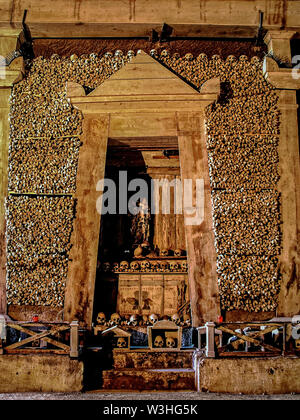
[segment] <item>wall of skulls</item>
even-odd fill
[[[152,50],[151,55],[197,89],[206,81],[214,77],[220,77],[222,85],[222,94],[218,103],[210,106],[207,111],[207,141],[217,256],[217,269],[222,308],[227,310],[270,311],[275,309],[280,285],[277,257],[280,253],[280,197],[277,190],[278,169],[279,116],[276,91],[263,79],[261,59],[254,57],[250,58],[229,56],[224,60],[217,56],[208,57],[204,54],[194,57],[190,54],[183,56]],[[11,100],[11,134],[9,156],[9,190],[21,195],[10,195],[7,205],[8,235],[8,303],[15,304],[63,305],[63,295],[67,271],[68,249],[74,211],[74,203],[71,195],[75,192],[77,165],[80,146],[81,114],[71,107],[66,99],[65,86],[67,80],[74,81],[92,90],[124,65],[134,53],[123,54],[120,50],[114,54],[61,57],[55,55],[48,59],[38,58],[34,61],[26,79],[14,87]],[[28,215],[39,214],[42,208],[48,222],[41,225],[41,235],[50,246],[45,248],[43,241],[36,241],[31,226],[40,222]],[[39,294],[26,295],[23,290],[38,290]],[[60,217],[53,209],[59,201]],[[58,235],[61,239],[59,253],[57,247]],[[45,264],[46,258],[50,258],[53,265]]]

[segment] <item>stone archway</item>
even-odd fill
[[[76,317],[90,328],[92,317],[98,245],[101,218],[96,209],[96,202],[100,194],[96,190],[96,184],[104,176],[108,138],[118,139],[145,137],[149,138],[166,137],[178,137],[181,172],[182,179],[204,179],[204,220],[198,225],[186,226],[187,245],[189,268],[189,283],[193,325],[198,326],[204,321],[215,321],[220,311],[216,270],[216,260],[212,222],[211,193],[209,179],[205,132],[205,107],[217,99],[220,89],[219,79],[212,79],[203,85],[200,93],[184,82],[174,74],[142,51],[129,63],[117,72],[91,93],[87,95],[82,87],[75,83],[68,83],[67,94],[73,106],[82,111],[84,117],[82,143],[77,178],[77,208],[72,239],[73,246],[71,251],[65,303],[65,320],[71,320]]]

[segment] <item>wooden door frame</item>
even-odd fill
[[[138,90],[128,95],[108,93],[102,85],[86,97],[83,87],[69,81],[67,88],[67,94],[71,104],[83,113],[83,122],[82,147],[80,152],[77,176],[77,189],[75,197],[77,201],[76,215],[72,237],[72,243],[65,300],[65,320],[78,319],[87,327],[91,327],[92,321],[98,247],[101,217],[96,211],[96,202],[100,194],[96,189],[97,182],[104,178],[108,138],[153,137],[169,136],[178,138],[182,179],[204,179],[205,210],[203,223],[196,226],[186,226],[187,245],[189,268],[189,280],[193,325],[198,326],[205,321],[215,321],[220,313],[216,268],[216,257],[212,219],[211,194],[208,169],[208,161],[206,147],[205,108],[217,99],[220,92],[220,79],[211,79],[202,86],[200,93],[187,86],[187,91],[176,95],[172,90],[172,82],[169,82],[170,93],[141,95],[142,84],[138,86]],[[176,81],[175,75],[172,80]]]

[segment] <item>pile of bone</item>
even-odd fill
[[[220,255],[217,259],[217,268],[221,305],[222,309],[233,310],[244,310],[252,312],[267,311],[274,311],[276,308],[278,295],[280,290],[280,277],[278,274],[278,257],[254,256],[238,256]]]
[[[79,138],[74,137],[68,138],[42,138],[38,140],[28,138],[24,139],[11,140],[9,150],[9,191],[21,193],[27,193],[34,192],[38,194],[66,194],[75,193],[76,189],[76,179],[80,145],[81,145]],[[19,168],[23,168],[21,172]]]
[[[74,200],[70,197],[14,196],[10,195],[6,201],[7,239],[7,294],[8,304],[27,305],[38,305],[61,306],[63,302],[64,293],[68,267],[68,258],[70,247],[70,238],[72,230],[72,222],[74,215]]]

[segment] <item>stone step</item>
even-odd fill
[[[193,369],[193,358],[194,350],[184,350],[160,351],[147,349],[127,350],[122,350],[116,349],[113,351],[114,367],[116,369]]]
[[[103,371],[103,389],[126,390],[137,390],[141,391],[146,390],[182,390],[195,390],[195,372],[191,369],[149,369],[145,370],[127,369],[115,370]]]

